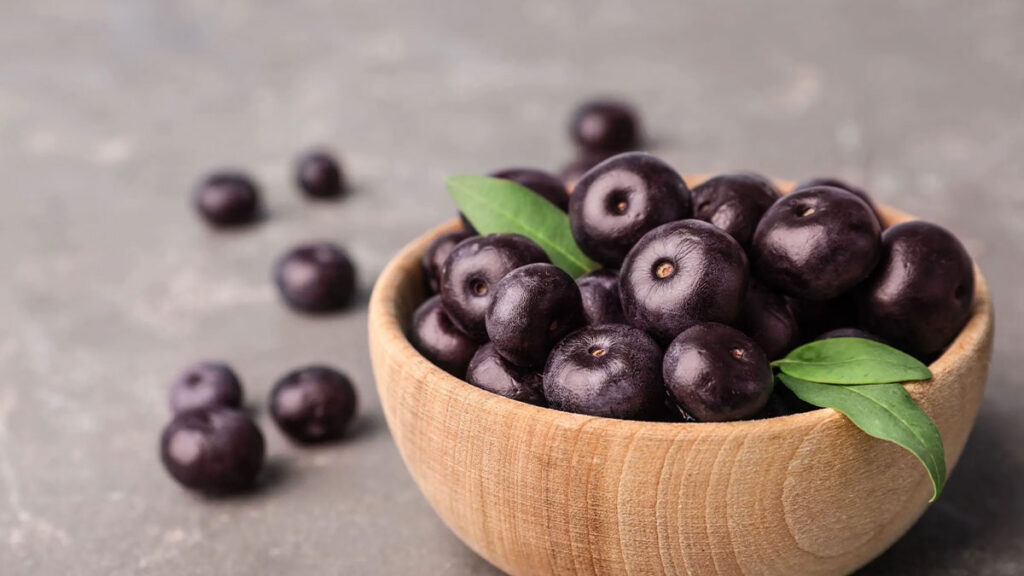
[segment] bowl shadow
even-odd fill
[[[975,426],[955,471],[941,497],[909,532],[881,556],[857,572],[857,576],[880,576],[912,574],[974,574],[980,558],[1002,554],[1018,545],[1020,536],[1024,531],[1024,519],[1019,512],[1024,509],[1024,486],[1020,481],[1024,468],[1020,460],[1007,457],[1018,449],[1009,442],[1016,424],[997,410],[994,401],[983,402]]]

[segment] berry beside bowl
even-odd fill
[[[410,243],[390,262],[378,280],[369,307],[369,339],[376,382],[388,425],[410,473],[437,513],[465,544],[509,574],[848,574],[872,560],[902,536],[926,509],[933,490],[928,476],[913,455],[894,444],[870,437],[833,409],[819,409],[778,417],[738,421],[693,423],[628,420],[570,413],[507,398],[463,381],[430,362],[415,349],[407,336],[414,312],[427,298],[421,258],[433,239],[461,228],[455,219]],[[973,303],[968,320],[944,352],[930,364],[932,381],[907,384],[906,390],[935,423],[942,436],[948,470],[956,464],[974,422],[985,385],[993,340],[993,313],[985,279],[975,267]],[[876,209],[887,228],[914,218],[879,204]],[[686,178],[689,189],[699,186],[703,178]],[[792,184],[775,182],[779,191],[792,192]]]

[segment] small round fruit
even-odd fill
[[[203,218],[212,225],[223,227],[245,224],[256,220],[260,206],[260,194],[255,182],[245,174],[225,171],[212,174],[200,183],[195,191],[193,199],[195,207]]]
[[[660,225],[688,217],[691,213],[690,191],[680,175],[662,161],[649,154],[636,152],[617,155],[599,164],[589,171],[579,180],[570,196],[569,213],[573,237],[584,253],[611,268],[617,268],[631,248],[644,234]]]
[[[410,334],[410,340],[414,347],[430,361],[447,372],[458,378],[463,378],[470,361],[477,350],[478,344],[454,325],[442,304],[439,296],[434,296],[423,303],[414,313]]]
[[[867,277],[875,267],[881,252],[880,223],[869,206],[850,192],[833,187],[815,187],[793,193],[776,202],[764,215],[756,230],[750,252],[752,269],[757,278],[773,288],[790,296],[812,300],[828,300],[845,293]]]
[[[794,186],[794,191],[821,186],[826,186],[843,189],[856,195],[868,205],[877,214],[877,209],[872,199],[868,193],[861,188],[851,185],[845,181],[832,177],[816,177],[801,181]]]
[[[663,368],[664,381],[670,395],[680,409],[698,421],[708,422],[738,420],[755,416],[765,407],[773,390],[773,375],[769,362],[764,353],[753,340],[736,329],[717,323],[705,323],[690,328],[678,336],[666,350]]]
[[[536,263],[520,267],[507,274],[496,286],[493,297],[486,314],[486,327],[487,333],[496,350],[505,358],[515,365],[525,367],[539,367],[543,366],[552,348],[569,333],[585,324],[585,319],[580,291],[572,277],[556,266],[546,263]]]
[[[318,242],[296,246],[277,261],[274,274],[276,284],[286,303],[297,310],[314,313],[338,310],[344,307],[350,302],[355,290],[355,269],[346,251],[338,245],[327,242]]]
[[[657,343],[643,331],[626,325],[608,324],[584,328],[569,335],[558,344],[549,357],[543,376],[544,395],[550,406],[560,410],[590,415],[624,419],[641,419],[662,412],[665,393],[661,373],[662,352]]]
[[[882,342],[882,340],[876,336],[870,333],[855,327],[846,327],[844,328],[837,328],[826,332],[818,336],[815,340],[824,340],[836,338],[858,338]]]
[[[637,148],[640,144],[641,130],[639,119],[633,107],[626,102],[609,99],[594,99],[581,104],[573,114],[570,125],[570,133],[573,140],[580,148],[592,151],[620,152]]]
[[[474,235],[468,231],[459,230],[442,234],[432,241],[421,258],[421,262],[426,283],[430,293],[436,293],[440,291],[442,273],[444,264],[451,252],[458,243]]]
[[[313,151],[304,155],[297,164],[295,177],[297,185],[307,196],[317,198],[330,198],[340,196],[345,190],[345,184],[342,170],[336,159],[329,153],[322,151]]]
[[[752,282],[748,288],[741,313],[736,326],[757,343],[770,361],[785,355],[800,342],[800,331],[798,323],[785,297],[756,282]]]
[[[970,316],[975,288],[972,259],[958,239],[942,227],[927,222],[915,221],[901,224],[888,229],[882,235],[882,257],[879,265],[860,293],[859,314],[861,327],[897,348],[928,362],[941,353],[963,328]]]
[[[759,175],[748,173],[736,173],[717,176],[693,188],[692,193],[695,218],[709,222],[732,236],[744,247],[748,247],[758,223],[765,212],[779,199],[780,195],[771,182]]]
[[[510,399],[541,406],[545,404],[542,386],[542,374],[537,370],[515,366],[502,357],[490,342],[479,348],[469,365],[466,375],[466,380],[477,387]]]
[[[217,407],[240,408],[242,403],[243,393],[240,382],[233,370],[226,364],[219,362],[200,362],[189,367],[179,375],[170,388],[169,401],[172,410],[175,414],[191,410],[206,409]]]
[[[271,392],[269,402],[271,415],[282,431],[294,440],[304,443],[314,443],[340,438],[355,414],[357,402],[356,391],[347,376],[327,366],[310,366],[290,372],[277,381]]]
[[[614,324],[622,324],[626,323],[622,308],[619,292],[619,276],[617,272],[612,270],[600,270],[586,274],[576,280],[581,294],[587,325]]]
[[[748,282],[747,259],[740,245],[729,235],[708,223],[690,219],[666,224],[649,232],[636,244],[627,257],[620,272],[620,293],[624,314],[629,323],[647,331],[662,342],[668,342],[688,327],[704,322],[732,323],[740,313]]]
[[[264,462],[265,443],[263,435],[254,423],[242,412],[228,408],[214,408],[209,410],[197,410],[180,413],[164,428],[161,439],[160,451],[163,464],[172,477],[185,487],[210,492],[229,492],[243,489],[252,485]]]
[[[563,211],[567,211],[569,199],[568,191],[564,183],[557,177],[547,172],[529,168],[510,168],[493,172],[490,176],[496,178],[512,181],[532,191],[556,206]],[[478,233],[468,220],[460,212],[460,216],[464,229],[474,234]]]
[[[442,274],[441,297],[445,309],[457,327],[478,342],[484,342],[488,339],[485,322],[485,316],[498,282],[511,271],[527,264],[549,261],[543,250],[533,242],[522,236],[510,234],[495,234],[483,236],[475,236],[462,241],[453,249],[445,263]]]

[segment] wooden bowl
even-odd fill
[[[469,385],[434,366],[411,346],[404,333],[413,311],[425,299],[419,258],[434,237],[458,226],[454,221],[412,242],[395,257],[379,278],[370,303],[369,334],[374,373],[387,422],[409,471],[436,512],[464,543],[499,568],[514,575],[567,574],[726,574],[831,575],[851,573],[877,556],[903,535],[925,510],[933,488],[922,466],[907,450],[864,434],[838,412],[828,409],[757,421],[694,424],[627,421],[565,413],[512,401]],[[945,354],[932,365],[934,381],[909,385],[907,390],[936,423],[943,437],[948,468],[956,464],[976,416],[986,380],[993,339],[992,307],[985,280],[977,270],[974,314]],[[879,209],[889,225],[911,219],[893,210]]]

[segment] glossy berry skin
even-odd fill
[[[640,145],[641,128],[637,113],[629,103],[611,99],[594,99],[581,104],[572,115],[570,126],[570,134],[574,142],[582,149],[590,151],[619,152],[635,149]]]
[[[666,350],[663,368],[664,381],[670,395],[680,409],[698,421],[709,422],[739,420],[755,416],[765,407],[773,390],[774,379],[768,359],[753,340],[734,328],[719,323],[706,323],[691,327],[676,338]]]
[[[486,315],[486,331],[498,353],[515,365],[525,367],[542,367],[554,345],[569,333],[585,324],[585,319],[580,291],[572,277],[556,266],[546,263],[536,263],[520,267],[507,274],[497,285]]]
[[[466,381],[480,388],[507,398],[531,404],[543,406],[545,403],[543,395],[542,374],[537,370],[515,366],[502,357],[491,342],[480,347],[470,362],[466,375]]]
[[[585,174],[576,185],[570,197],[569,211],[571,228],[574,239],[585,254],[608,267],[617,268],[631,248],[644,234],[660,225],[688,217],[691,213],[690,191],[684,181],[672,168],[652,155],[638,152],[617,155],[601,163]]]
[[[717,176],[693,188],[692,193],[694,209],[694,217],[710,223],[723,230],[734,238],[745,248],[749,246],[758,223],[765,212],[781,197],[769,180],[759,175],[748,173],[736,173]]]
[[[657,343],[643,331],[626,325],[607,324],[582,329],[570,334],[558,344],[549,357],[543,376],[544,394],[550,407],[576,413],[622,419],[645,419],[662,413],[665,395],[661,374],[662,352]]]
[[[590,325],[611,324],[626,324],[619,293],[619,276],[617,272],[612,270],[599,270],[579,277],[577,283],[581,294],[586,323]]]
[[[355,291],[355,269],[346,251],[338,245],[327,242],[317,242],[296,246],[277,261],[274,274],[276,284],[286,303],[296,310],[312,313],[334,311],[344,308],[350,301]]]
[[[729,235],[708,223],[691,219],[666,224],[649,232],[636,244],[627,257],[620,272],[620,294],[624,315],[629,323],[650,333],[659,341],[667,343],[684,330],[702,322],[732,323],[740,314],[748,283],[748,268],[746,256],[738,243]]]
[[[430,293],[437,294],[440,290],[442,273],[444,264],[451,252],[457,244],[473,235],[470,231],[460,230],[445,233],[439,236],[432,241],[421,258],[421,263],[426,283]]]
[[[475,236],[461,242],[454,248],[445,263],[442,275],[441,299],[445,309],[457,327],[479,343],[488,341],[485,319],[487,311],[498,283],[509,272],[527,264],[549,261],[543,250],[533,242],[523,236],[508,234],[495,234],[483,236]]]
[[[250,487],[260,471],[264,460],[265,444],[263,435],[254,423],[243,412],[228,408],[215,408],[207,410],[197,410],[180,413],[163,429],[160,445],[161,459],[166,469],[175,480],[189,488],[215,493],[221,493],[237,491]]]
[[[880,216],[878,216],[877,209],[872,199],[868,193],[859,187],[854,186],[843,180],[832,177],[817,177],[804,180],[796,184],[794,191],[804,190],[802,189],[824,186],[839,188],[845,190],[854,194],[866,203],[875,212],[877,217],[881,220]]]
[[[447,372],[458,378],[463,378],[470,361],[477,350],[478,344],[454,325],[442,304],[439,296],[434,296],[423,303],[414,313],[409,338],[414,347],[430,361]]]
[[[853,194],[841,189],[829,187],[816,187],[793,193],[776,202],[764,215],[756,230],[750,252],[752,268],[756,277],[772,288],[790,296],[812,300],[830,300],[851,289],[871,273],[881,254],[881,228],[877,218],[869,206]]]
[[[800,343],[801,334],[798,322],[785,297],[756,282],[751,282],[748,288],[741,313],[736,323],[737,327],[757,343],[769,360],[774,360],[782,357]]]
[[[882,237],[882,258],[875,272],[860,292],[859,307],[860,326],[897,348],[926,361],[934,359],[945,349],[965,325],[971,314],[975,286],[972,259],[957,238],[943,228],[927,222],[915,221],[900,224],[886,230]]]
[[[355,389],[347,376],[329,367],[313,365],[290,372],[276,382],[271,392],[269,402],[271,415],[281,430],[293,440],[303,443],[315,443],[340,438],[356,413],[357,398]]]
[[[242,403],[243,391],[238,377],[228,365],[220,362],[199,362],[185,369],[172,384],[169,396],[169,402],[172,410],[175,414],[191,410],[206,409],[217,407],[240,408]]]
[[[313,198],[331,198],[339,196],[345,191],[345,185],[343,172],[335,157],[324,151],[312,151],[301,157],[297,164],[295,176],[296,183],[304,194]]]
[[[193,200],[195,207],[199,213],[209,224],[219,227],[237,226],[252,222],[258,218],[260,207],[260,195],[258,187],[250,177],[242,173],[225,171],[212,174],[199,184],[194,193]]]
[[[833,329],[819,335],[815,340],[824,340],[836,338],[859,338],[871,340],[878,342],[882,342],[882,340],[876,336],[859,328],[851,327]]]
[[[557,177],[547,172],[529,168],[509,168],[490,173],[491,177],[512,181],[532,191],[553,204],[564,212],[568,210],[569,195],[565,184]],[[473,234],[478,233],[464,216],[460,214],[464,229]]]

